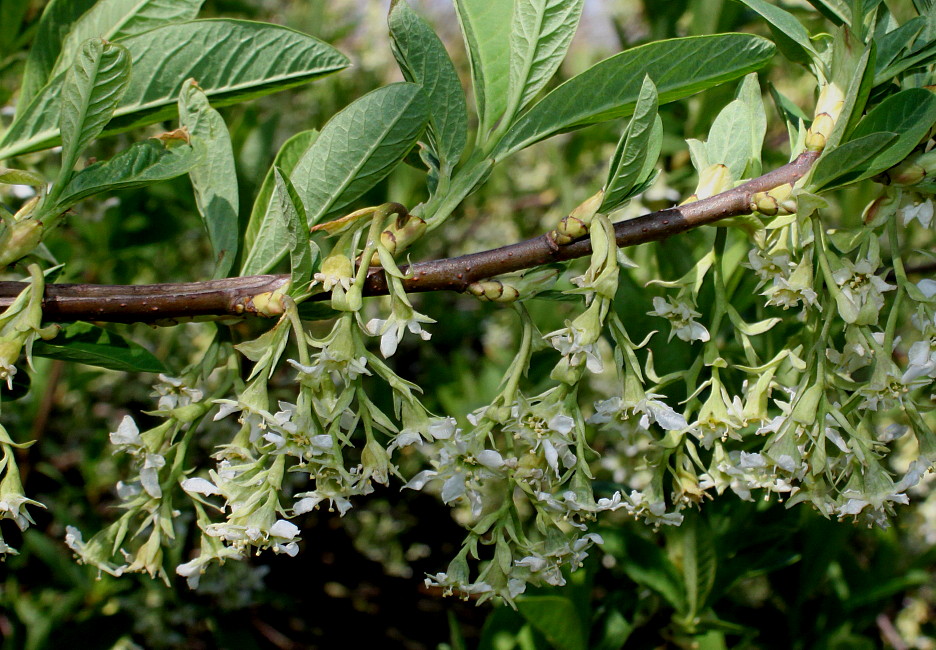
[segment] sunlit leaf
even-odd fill
[[[653,42],[612,56],[566,82],[548,94],[517,120],[494,151],[494,156],[500,160],[516,151],[555,134],[611,119],[628,116],[633,112],[644,75],[650,75],[657,87],[661,104],[685,97],[759,69],[769,61],[775,49],[772,43],[760,37],[743,33],[682,38]]]
[[[96,37],[110,41],[145,32],[169,23],[187,21],[195,18],[205,0],[98,0],[93,7],[80,17],[72,26],[62,45],[60,54],[47,78],[53,78],[70,66],[76,51],[85,40]]]
[[[82,46],[73,66],[66,75],[63,84],[59,123],[62,143],[62,169],[65,179],[70,174],[79,156],[89,144],[97,138],[111,117],[115,109],[128,87],[131,72],[129,52],[120,45],[106,42],[99,38],[86,41]]]
[[[464,92],[455,69],[444,46],[431,27],[402,0],[393,3],[388,19],[393,52],[406,80],[421,85],[428,99],[429,117],[428,135],[432,151],[438,160],[443,175],[448,175],[460,158],[467,142],[467,108]]]
[[[486,134],[502,115],[506,106],[510,60],[510,33],[515,0],[454,0],[454,2],[468,52],[481,132]]]
[[[108,160],[96,163],[76,173],[64,189],[58,201],[56,210],[62,211],[84,198],[102,192],[140,187],[188,173],[198,161],[197,152],[189,145],[177,145],[168,149],[156,139],[149,139],[135,144]]]
[[[509,121],[533,99],[553,75],[564,58],[576,30],[582,12],[583,0],[531,0],[516,3],[510,34],[510,63],[507,107],[503,119]]]
[[[268,94],[308,82],[346,67],[349,61],[334,48],[314,38],[280,26],[239,20],[219,19],[174,23],[118,41],[131,53],[133,72],[129,86],[103,134],[108,135],[171,118],[175,111],[175,104],[185,79],[194,78],[216,107]],[[18,116],[0,142],[0,160],[13,156],[50,147],[59,143],[58,108],[64,78],[60,75],[51,81]]]

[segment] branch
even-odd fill
[[[261,275],[200,282],[144,285],[103,285],[69,284],[48,285],[43,303],[43,316],[50,321],[146,322],[158,323],[181,318],[239,316],[257,314],[252,302],[253,296],[278,289],[288,281],[289,275]],[[588,236],[558,247],[545,234],[519,243],[459,257],[417,263],[400,268],[408,275],[403,285],[408,292],[450,290],[462,292],[473,282],[549,263],[574,259],[592,253]],[[655,212],[615,224],[617,246],[624,247],[660,240],[728,217],[749,214],[753,194],[794,182],[804,176],[818,157],[820,152],[806,152],[790,163],[723,193],[691,203]],[[381,269],[373,269],[367,278],[363,294],[367,296],[386,295],[387,278]],[[19,282],[0,282],[0,308],[6,308],[27,284]],[[320,294],[311,299],[326,300],[329,294]]]

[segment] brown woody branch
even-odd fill
[[[54,284],[46,287],[43,312],[47,321],[166,322],[181,318],[256,314],[251,297],[282,287],[288,280],[289,275],[262,275],[200,282],[144,285],[116,285]],[[463,291],[473,282],[548,263],[568,260],[591,254],[590,240],[586,237],[558,247],[545,234],[519,243],[459,257],[416,263],[400,269],[408,274],[403,286],[409,293],[444,290]],[[750,213],[753,194],[798,181],[818,158],[818,152],[806,152],[790,163],[723,193],[688,204],[659,211],[615,224],[616,241],[620,248],[658,240],[729,217]],[[374,269],[367,278],[363,293],[368,296],[387,294],[387,280],[382,270]],[[0,308],[7,307],[26,285],[19,282],[0,282]],[[329,294],[322,294],[315,299],[326,299]]]

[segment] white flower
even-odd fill
[[[690,342],[696,340],[704,342],[709,340],[710,336],[708,330],[702,325],[694,320],[702,314],[692,309],[687,302],[677,299],[675,303],[661,297],[653,297],[654,310],[647,314],[665,318],[670,321],[671,331],[669,339],[671,340],[674,335],[684,341]]]
[[[130,415],[125,415],[118,426],[117,431],[109,433],[109,437],[112,444],[118,447],[118,451],[122,451],[133,454],[137,453],[143,446],[143,444],[138,427],[133,419]]]
[[[434,320],[411,310],[412,317],[405,319],[397,318],[394,313],[389,319],[373,319],[365,325],[365,330],[372,336],[381,335],[380,350],[383,357],[388,358],[396,352],[399,343],[402,339],[406,330],[419,336],[424,341],[428,341],[431,337],[431,333],[422,329],[421,323],[434,323]]]
[[[187,406],[191,404],[200,402],[203,398],[203,393],[201,390],[190,388],[184,385],[181,379],[170,377],[164,374],[158,374],[159,383],[154,386],[155,392],[153,394],[159,397],[158,406],[158,410],[170,410],[179,407]]]
[[[918,341],[912,344],[908,352],[908,364],[906,370],[901,378],[901,382],[907,384],[921,377],[936,378],[936,340],[930,339],[931,340]]]
[[[877,321],[877,315],[884,306],[883,292],[893,290],[897,287],[887,283],[884,279],[875,274],[875,268],[869,259],[862,259],[856,264],[847,259],[842,259],[843,267],[833,273],[834,280],[841,288],[841,295],[845,302],[841,298],[838,302],[840,312],[844,320],[849,323],[869,324]]]
[[[933,201],[930,199],[922,200],[922,197],[916,196],[921,200],[918,202],[910,202],[903,205],[898,209],[898,214],[902,219],[903,225],[907,226],[912,220],[916,219],[925,228],[929,228],[933,220],[934,212]]]
[[[584,362],[589,371],[596,374],[603,372],[603,363],[598,350],[596,341],[586,330],[576,327],[574,323],[566,320],[566,327],[547,334],[543,336],[563,357],[569,357],[569,366],[580,366]]]
[[[181,487],[187,492],[206,495],[204,496],[219,495],[222,493],[217,486],[206,479],[195,477],[186,479],[181,482]]]

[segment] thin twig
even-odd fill
[[[145,285],[104,285],[68,284],[48,285],[43,303],[44,318],[49,321],[143,322],[170,325],[177,319],[252,315],[256,313],[252,301],[253,296],[281,288],[288,280],[289,275],[262,275],[200,282]],[[574,259],[591,253],[590,239],[586,237],[558,247],[545,234],[516,244],[458,257],[417,263],[400,268],[408,275],[403,286],[408,293],[445,290],[464,291],[472,282],[549,263]],[[806,152],[790,163],[723,193],[691,203],[655,212],[614,225],[618,247],[625,247],[658,240],[729,217],[750,213],[752,195],[799,180],[818,158],[818,152]],[[368,276],[363,291],[366,296],[386,295],[387,291],[386,277],[381,269],[374,269]],[[0,308],[6,308],[26,285],[19,282],[0,282]],[[327,300],[329,294],[320,294],[313,299]]]

